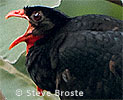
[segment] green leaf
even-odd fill
[[[111,16],[118,19],[122,19],[123,21],[123,7],[122,7],[118,5],[105,0],[62,0],[62,2],[59,8],[57,8],[66,14],[70,16],[79,16],[87,14],[99,14]]]

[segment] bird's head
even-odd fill
[[[55,10],[55,9],[47,7],[41,6],[33,6],[29,7],[27,6],[22,9],[16,10],[14,10],[8,13],[5,18],[7,19],[11,17],[18,17],[26,19],[29,23],[29,25],[26,32],[21,36],[16,39],[10,46],[9,49],[13,48],[15,46],[21,42],[26,42],[27,44],[27,54],[29,50],[29,48],[31,48],[33,46],[36,41],[40,39],[45,37],[45,35],[50,34],[52,32],[53,28],[54,30],[60,28],[65,22],[66,20],[67,22],[67,17],[63,14],[58,11]]]

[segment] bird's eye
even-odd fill
[[[33,20],[37,22],[42,20],[42,16],[43,16],[41,12],[34,12],[31,17]]]
[[[36,13],[34,16],[34,20],[38,21],[41,20],[42,17],[41,17],[40,13]]]

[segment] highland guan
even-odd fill
[[[101,98],[106,99],[122,99],[122,49],[123,41],[122,43],[123,35],[123,21],[104,15],[99,15],[93,14],[81,16],[73,17],[69,17],[62,13],[52,8],[41,6],[27,6],[22,9],[16,10],[9,12],[6,18],[13,17],[19,17],[24,18],[28,20],[29,24],[28,28],[25,34],[20,37],[12,43],[9,49],[13,48],[14,46],[23,41],[27,43],[26,67],[32,79],[39,88],[55,93],[55,90],[65,91],[69,92],[74,91],[83,91],[83,96],[74,96],[76,95],[68,96],[62,95],[61,98],[62,100],[71,99],[97,99]]]

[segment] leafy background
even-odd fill
[[[26,46],[25,43],[20,44],[10,51],[8,49],[9,46],[12,41],[24,33],[26,29],[28,24],[25,20],[17,18],[18,19],[14,18],[7,20],[4,19],[5,15],[10,11],[16,9],[20,9],[27,5],[43,5],[53,7],[57,7],[56,9],[57,9],[72,17],[81,15],[90,14],[102,14],[114,17],[115,18],[123,20],[123,9],[122,7],[104,0],[62,0],[62,2],[59,0],[0,0],[0,89],[7,100],[54,100],[59,100],[59,98],[52,95],[51,97],[46,96],[42,97],[36,96],[31,96],[27,97],[26,90],[36,90],[35,86],[31,79],[30,79],[25,67],[25,50]],[[21,89],[23,91],[23,95],[18,97],[17,95],[16,97],[16,91],[17,89]],[[60,5],[59,7],[56,6]]]

